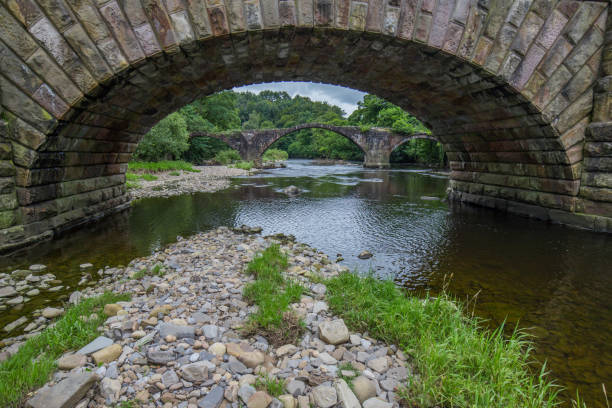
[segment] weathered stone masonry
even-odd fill
[[[203,136],[210,137],[223,141],[231,147],[239,152],[243,160],[260,162],[263,154],[273,143],[282,137],[299,130],[315,128],[328,130],[346,137],[358,146],[364,153],[364,166],[372,168],[385,168],[390,167],[390,157],[393,150],[411,139],[423,138],[435,140],[432,136],[424,133],[418,133],[411,135],[399,134],[385,128],[375,128],[364,130],[354,126],[339,126],[317,123],[307,123],[287,128],[277,129],[251,130],[237,131],[229,133],[204,133],[198,132],[191,134],[191,138]]]
[[[611,59],[607,1],[503,0],[195,0],[0,0],[0,95],[8,142],[2,142],[2,199],[0,248],[10,248],[127,206],[124,179],[126,164],[142,135],[161,118],[198,97],[243,84],[284,80],[307,80],[342,85],[376,94],[410,111],[427,123],[446,149],[452,170],[451,198],[598,230],[612,231],[609,80]]]

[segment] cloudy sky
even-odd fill
[[[258,93],[264,90],[281,91],[285,91],[291,96],[300,95],[318,101],[322,101],[341,107],[349,116],[357,107],[357,102],[363,99],[365,93],[351,89],[338,86],[324,84],[305,82],[278,82],[272,83],[249,85],[233,89],[238,92],[247,91]]]

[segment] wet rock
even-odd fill
[[[285,187],[283,190],[284,193],[290,196],[294,196],[297,195],[301,193],[301,190],[297,187],[295,185],[292,185]]]
[[[81,270],[84,270],[89,269],[93,267],[93,264],[89,263],[82,263],[84,264],[80,264],[80,266],[79,266]]]
[[[40,272],[44,271],[47,267],[45,265],[39,264],[29,265],[29,270],[33,272]]]
[[[364,376],[360,376],[352,381],[353,387],[354,392],[356,396],[361,403],[368,399],[376,396],[376,385],[370,380]]]
[[[349,340],[349,332],[343,320],[338,318],[337,320],[322,322],[319,326],[319,334],[322,340],[323,340],[329,344],[336,345],[344,343]]]
[[[113,340],[107,337],[103,336],[99,336],[91,342],[76,352],[84,355],[88,355],[109,346],[113,344]]]
[[[198,401],[198,408],[218,408],[222,401],[224,397],[224,388],[220,386],[215,386],[211,391],[207,393],[205,397]]]
[[[30,297],[38,296],[40,294],[40,290],[38,289],[33,289],[26,292],[26,294],[29,298]]]
[[[26,406],[30,408],[73,407],[84,397],[87,392],[97,380],[98,376],[91,372],[82,372],[72,374],[53,386],[46,386],[40,389],[32,398],[27,401]]]
[[[4,326],[3,330],[6,332],[10,332],[16,328],[26,323],[29,320],[25,317],[23,316],[18,319]]]
[[[76,354],[68,354],[61,357],[58,361],[58,368],[61,370],[66,370],[68,371],[78,367],[84,366],[86,364],[87,360],[86,356],[82,354],[74,353]]]
[[[370,251],[366,250],[363,250],[358,256],[359,259],[363,259],[363,260],[371,258],[373,255]]]
[[[0,288],[0,298],[7,297],[11,297],[16,295],[17,293],[16,289],[12,286],[6,286]]]
[[[17,305],[23,303],[24,303],[24,297],[20,296],[17,296],[17,297],[10,299],[7,302],[6,300],[6,304],[11,305]]]
[[[48,307],[42,310],[42,316],[48,319],[51,319],[59,316],[64,313],[64,309],[62,308],[58,308]]]
[[[109,363],[117,359],[121,354],[123,349],[121,345],[117,344],[112,345],[104,348],[100,350],[93,353],[92,357],[97,365],[101,363]]]
[[[329,386],[323,385],[315,387],[312,391],[312,395],[315,405],[320,408],[329,408],[337,403],[337,394],[335,389]]]

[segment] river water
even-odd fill
[[[612,387],[612,236],[576,230],[488,210],[447,204],[442,200],[449,180],[424,169],[404,168],[389,170],[367,170],[355,165],[314,165],[309,161],[290,160],[286,169],[269,170],[256,176],[234,179],[230,188],[219,192],[140,200],[128,211],[9,257],[0,258],[0,273],[38,263],[46,264],[66,288],[62,291],[31,301],[19,308],[7,310],[0,315],[0,327],[31,310],[60,303],[75,287],[80,278],[79,263],[92,262],[96,268],[126,264],[134,257],[146,255],[175,239],[222,225],[257,225],[263,227],[263,234],[286,233],[327,253],[332,260],[342,253],[344,265],[361,272],[373,271],[415,292],[438,291],[447,283],[449,291],[460,299],[471,301],[476,315],[486,319],[489,326],[495,327],[505,321],[509,327],[520,326],[535,335],[537,362],[545,361],[554,378],[574,395],[576,387],[591,406],[605,407],[602,384]],[[306,191],[295,197],[287,197],[281,189],[292,184]],[[367,261],[356,257],[363,250],[369,250],[375,255]]]

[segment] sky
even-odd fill
[[[339,106],[349,116],[357,107],[357,102],[363,99],[365,93],[348,88],[332,85],[307,82],[276,82],[274,83],[257,84],[234,88],[236,92],[244,92],[249,91],[257,94],[264,90],[281,91],[285,91],[292,97],[299,95],[310,98],[312,100],[326,102],[332,105]]]

